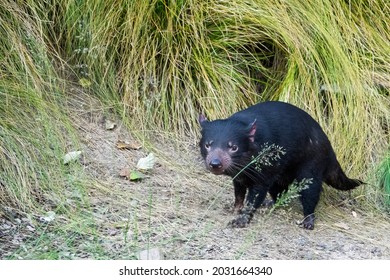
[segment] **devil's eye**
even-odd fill
[[[229,148],[231,152],[236,152],[238,150],[238,146],[229,142],[228,144],[228,148]]]
[[[213,142],[206,142],[208,143],[204,143],[206,144],[204,145],[206,149],[210,149],[211,143]]]

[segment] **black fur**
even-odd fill
[[[314,211],[319,199],[323,181],[337,189],[344,190],[350,190],[363,183],[358,180],[350,179],[345,175],[338,162],[335,154],[327,137],[317,122],[308,114],[302,110],[290,104],[281,102],[264,102],[250,107],[234,114],[227,119],[212,121],[208,121],[201,115],[199,119],[202,129],[202,137],[200,141],[201,153],[209,170],[215,174],[224,174],[232,177],[235,191],[235,208],[240,214],[231,224],[237,227],[245,227],[251,219],[255,210],[262,204],[268,191],[274,200],[296,179],[297,181],[312,178],[312,182],[309,187],[300,193],[304,216],[303,225],[306,229],[314,229]],[[284,149],[285,153],[270,166],[262,166],[260,172],[252,165],[243,170],[260,151],[266,143],[278,145]]]

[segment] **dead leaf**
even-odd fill
[[[137,168],[142,170],[146,170],[151,169],[154,167],[155,162],[155,158],[153,153],[150,153],[149,155],[143,158],[139,159],[138,163],[137,164]]]
[[[124,177],[128,177],[130,176],[130,172],[131,172],[130,168],[124,168],[120,170],[119,175],[119,176]]]
[[[132,181],[136,181],[141,180],[145,178],[145,175],[142,173],[138,171],[132,170],[129,168],[124,168],[120,171],[119,176],[124,177]]]
[[[347,230],[351,229],[350,228],[347,224],[340,222],[339,223],[335,223],[334,226],[335,226],[342,229]]]
[[[138,150],[142,148],[142,145],[134,141],[130,142],[119,140],[117,141],[116,147],[119,149],[127,149]]]

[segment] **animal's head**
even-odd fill
[[[233,176],[247,164],[249,163],[249,156],[248,154],[254,141],[256,130],[256,120],[249,123],[244,123],[240,121],[231,119],[208,121],[203,115],[199,115],[199,122],[202,128],[200,144],[201,155],[205,161],[206,167],[213,173],[217,175],[224,174]]]

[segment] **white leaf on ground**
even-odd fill
[[[106,120],[105,125],[105,129],[108,130],[113,130],[117,125],[116,123],[109,120]]]
[[[73,151],[68,153],[64,156],[63,161],[64,162],[62,163],[67,164],[71,162],[75,161],[79,159],[82,153],[81,151]]]
[[[137,168],[142,170],[146,170],[151,169],[154,167],[155,162],[155,158],[153,153],[150,153],[148,156],[140,159],[139,160],[137,164]]]
[[[41,217],[40,218],[41,221],[44,222],[48,223],[54,220],[56,215],[54,211],[48,211],[45,216]]]

